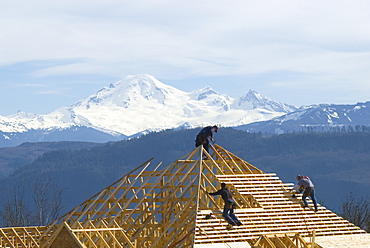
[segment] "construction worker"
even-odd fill
[[[209,138],[213,143],[215,142],[213,138],[213,133],[218,131],[218,127],[215,125],[213,126],[209,126],[205,127],[197,134],[195,142],[195,147],[197,147],[201,145],[203,145],[204,148],[207,152],[208,154],[209,150]]]
[[[242,224],[235,215],[234,211],[236,204],[230,192],[226,187],[226,183],[221,183],[221,189],[215,192],[211,193],[207,192],[207,194],[214,196],[215,195],[221,195],[221,196],[224,201],[224,205],[223,216],[228,223],[229,223],[228,228],[228,229],[232,228],[232,226],[236,225],[240,226]]]
[[[316,212],[318,211],[317,202],[316,202],[314,185],[310,179],[309,178],[309,177],[301,175],[297,175],[296,177],[297,183],[293,188],[293,190],[299,190],[300,193],[302,193],[303,191],[302,200],[304,204],[303,206],[304,208],[308,207],[308,204],[306,199],[309,195],[311,197],[311,201],[312,199],[314,205],[315,211]]]

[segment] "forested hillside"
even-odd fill
[[[265,137],[261,134],[252,134],[230,128],[220,128],[214,137],[218,144],[241,158],[266,172],[274,172],[285,182],[295,182],[296,174],[308,175],[315,184],[319,201],[328,208],[334,209],[338,207],[349,192],[356,192],[360,196],[365,196],[370,184],[368,179],[370,175],[370,134],[357,132],[347,133],[323,133],[289,134],[269,136]],[[161,162],[166,165],[182,157],[194,148],[194,138],[199,129],[190,130],[170,130],[157,133],[150,133],[140,138],[103,144],[95,147],[90,146],[84,149],[62,149],[45,153],[31,163],[23,166],[14,173],[0,182],[0,188],[3,193],[1,204],[8,202],[14,195],[15,189],[27,196],[37,182],[47,179],[51,182],[49,187],[63,189],[62,206],[62,214],[82,202],[144,162],[153,157],[152,166],[156,165]],[[26,200],[32,201],[32,197]]]
[[[29,164],[42,155],[47,152],[64,149],[73,150],[84,148],[89,148],[100,145],[99,143],[83,142],[70,142],[66,141],[64,142],[52,142],[24,143],[18,146],[14,147],[4,147],[0,148],[0,179],[1,179],[9,175],[19,168],[26,164]]]

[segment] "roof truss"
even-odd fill
[[[142,247],[165,247],[169,248],[182,247],[202,247],[202,245],[214,245],[227,243],[230,247],[238,243],[260,247],[305,247],[312,243],[313,231],[319,236],[365,234],[362,230],[339,217],[320,205],[320,213],[316,214],[312,211],[303,211],[298,198],[293,198],[289,190],[293,185],[281,182],[275,174],[264,172],[241,159],[218,145],[213,145],[206,159],[202,159],[202,155],[206,151],[200,146],[167,166],[155,165],[153,170],[148,170],[152,158],[101,191],[46,227],[30,227],[7,229],[0,229],[0,247],[42,247],[46,248],[83,247],[127,247],[131,248]],[[223,203],[221,198],[209,196],[206,192],[217,191],[221,182],[226,182],[238,205],[237,214],[245,225],[227,231],[222,215]],[[213,212],[214,219],[206,219],[205,215]],[[69,246],[62,246],[67,242]]]

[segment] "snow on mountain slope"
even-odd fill
[[[249,90],[249,92],[245,95],[239,98],[239,100],[234,103],[234,107],[238,109],[249,110],[257,109],[258,108],[276,112],[283,112],[288,113],[297,110],[297,107],[290,105],[274,101],[267,97],[265,97],[253,90]]]
[[[152,76],[143,74],[139,75],[128,76],[124,79],[102,89],[96,93],[81,100],[69,107],[62,107],[47,115],[28,114],[22,112],[0,119],[0,131],[7,132],[23,132],[29,130],[67,128],[75,126],[92,128],[115,136],[122,135],[130,136],[141,132],[156,131],[184,126],[189,127],[202,126],[212,124],[219,124],[223,126],[235,126],[268,119],[285,114],[296,109],[294,106],[275,102],[251,90],[245,95],[238,99],[234,99],[226,95],[221,95],[209,87],[188,93],[165,84],[159,81]]]
[[[80,125],[93,127],[107,132],[111,131],[127,135],[131,135],[146,130],[152,131],[175,127],[179,125],[184,117],[182,109],[182,104],[188,101],[188,97],[186,93],[160,82],[151,76],[142,75],[130,76],[123,80],[104,88],[97,93],[86,98],[71,106],[70,111],[74,115],[73,122]]]
[[[277,134],[289,132],[298,132],[310,130],[319,132],[324,131],[329,131],[330,129],[343,127],[348,128],[350,125],[354,130],[362,126],[366,127],[370,126],[370,102],[366,102],[364,103],[359,103],[352,105],[321,104],[302,107],[297,110],[278,117],[273,118],[270,120],[243,125],[238,127],[237,129],[253,132],[258,132],[277,133]]]
[[[301,124],[314,125],[343,125],[364,124],[368,122],[370,113],[370,101],[365,103],[358,103],[354,105],[345,105],[325,104],[313,105],[299,108],[298,110],[279,117],[273,119],[272,121],[283,123],[289,121],[293,121],[297,122]]]
[[[11,117],[8,117],[0,116],[0,130],[3,132],[20,132],[27,131],[27,128],[18,121],[10,116]]]

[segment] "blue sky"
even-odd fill
[[[209,85],[219,93],[237,98],[245,94],[252,89],[274,100],[298,106],[325,103],[352,104],[370,100],[370,28],[369,1],[287,1],[261,0],[257,1],[243,0],[230,1],[212,0],[198,1],[156,0],[134,1],[112,0],[101,1],[93,0],[47,0],[22,1],[14,0],[0,2],[0,90],[1,94],[0,115],[6,116],[21,111],[43,114],[51,112],[61,106],[68,106],[129,75],[138,74],[150,74],[164,83],[189,92]]]

